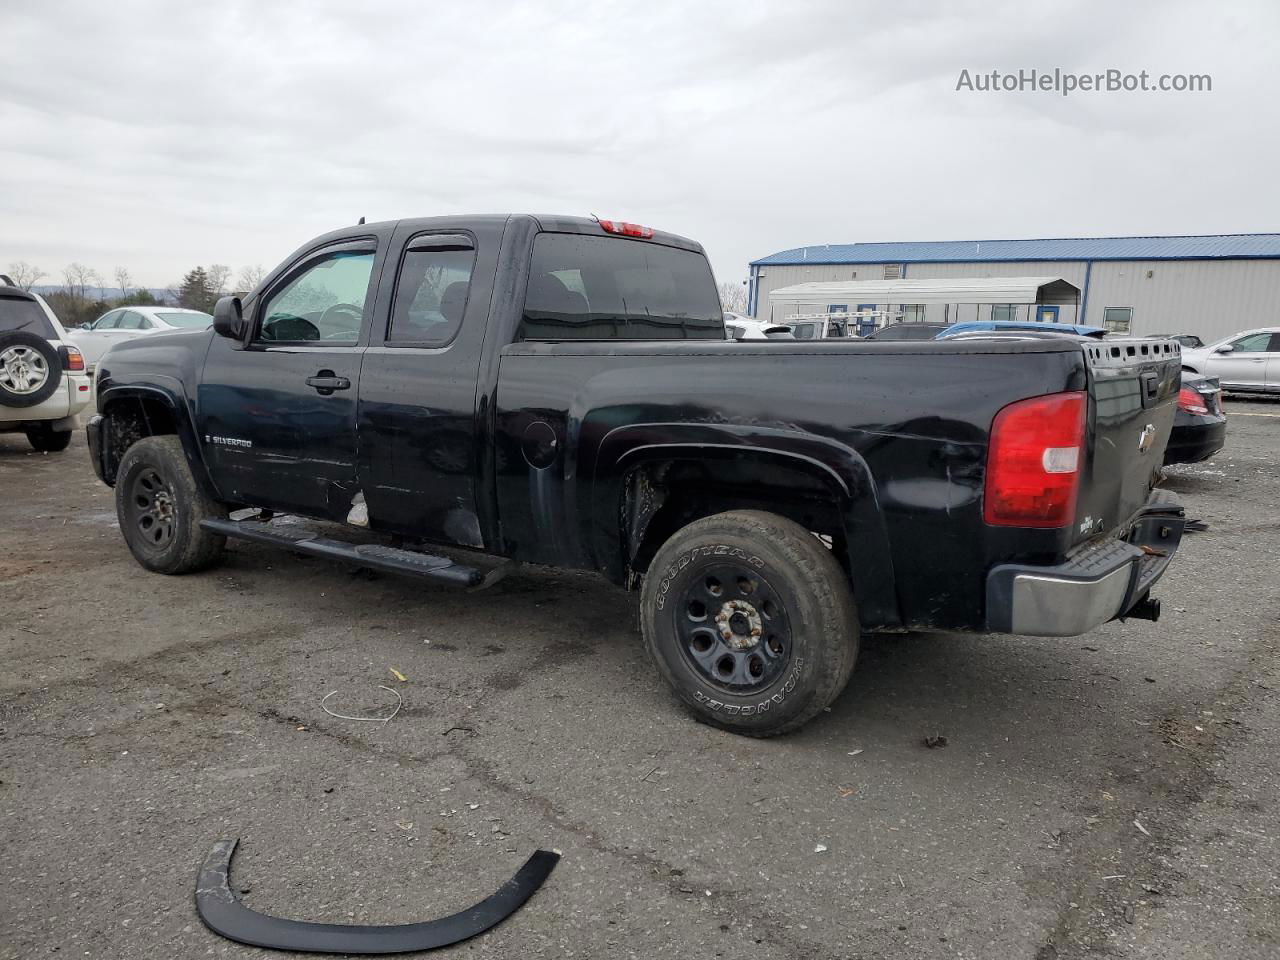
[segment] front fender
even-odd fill
[[[112,434],[112,420],[109,416],[112,404],[133,401],[147,401],[162,404],[171,418],[175,433],[179,437],[189,466],[196,481],[208,495],[217,500],[222,499],[211,479],[196,429],[193,414],[181,391],[181,383],[175,378],[156,375],[153,383],[117,385],[109,382],[102,384],[98,394],[98,407],[105,417],[99,440],[101,452],[102,478],[109,485],[113,485],[120,460],[128,446],[143,436],[161,434],[168,431],[154,429],[155,424],[147,423],[145,432],[136,437],[122,437]],[[140,406],[146,418],[146,405]]]
[[[812,476],[827,489],[838,506],[848,546],[847,568],[852,571],[852,586],[863,626],[892,627],[900,625],[895,579],[887,532],[870,469],[860,454],[848,445],[825,437],[778,428],[730,424],[651,423],[617,427],[606,434],[599,445],[593,478],[593,549],[598,558],[622,557],[623,547],[619,512],[627,476],[642,465],[657,461],[748,456]]]

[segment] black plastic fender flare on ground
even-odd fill
[[[229,886],[230,862],[239,839],[218,841],[199,870],[195,894],[196,908],[202,922],[212,931],[231,940],[258,947],[307,952],[366,955],[417,952],[451,945],[467,940],[497,925],[519,909],[537,890],[553,870],[561,855],[538,849],[500,890],[465,910],[432,921],[383,926],[316,923],[278,918],[255,912],[241,904]]]

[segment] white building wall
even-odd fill
[[[1280,324],[1280,260],[1197,260],[1171,261],[1095,262],[1092,268],[1087,310],[1088,322],[1101,325],[1105,306],[1134,307],[1131,332],[1139,336],[1155,333],[1194,333],[1209,343],[1249,328]]]
[[[1059,276],[1084,290],[1085,314],[1077,322],[1102,326],[1105,307],[1133,307],[1132,334],[1141,335],[1156,333],[1191,333],[1211,342],[1252,327],[1280,324],[1280,260],[1223,260],[1141,261],[1094,261],[1092,267],[1081,261],[1044,262],[914,263],[904,265],[903,277],[918,279],[1014,276]],[[884,264],[762,266],[756,308],[758,317],[769,318],[769,291],[801,282],[883,279]],[[925,317],[930,321],[974,319],[974,306],[953,307],[944,318],[943,306],[931,306]],[[1063,322],[1073,322],[1070,309],[1063,307],[1058,318]]]

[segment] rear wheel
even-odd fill
[[[41,452],[56,452],[65,450],[72,440],[72,431],[56,431],[47,423],[34,423],[26,426],[24,431],[28,440],[34,449]]]
[[[777,515],[758,511],[733,511],[698,520],[674,534],[654,557],[641,592],[641,627],[647,649],[678,698],[704,722],[750,736],[772,736],[799,728],[827,707],[846,686],[856,659],[859,631],[855,607],[845,573],[831,551],[800,525]]]
[[[200,521],[207,518],[226,518],[227,510],[203,493],[195,481],[178,437],[169,435],[148,437],[133,444],[122,458],[115,486],[118,519],[123,536],[134,557],[146,569],[165,574],[181,574],[207,568],[220,560],[226,539],[200,528]]]

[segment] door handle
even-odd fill
[[[304,383],[314,388],[320,395],[329,395],[338,390],[348,390],[351,385],[350,380],[344,377],[336,376],[332,370],[321,370],[315,375],[306,379]]]

